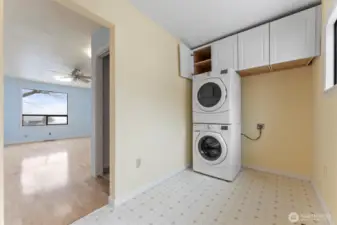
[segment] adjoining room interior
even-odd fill
[[[185,225],[204,224],[221,225],[225,224],[282,225],[300,224],[309,225],[328,225],[337,223],[337,176],[336,163],[337,107],[336,102],[337,92],[336,51],[337,41],[337,0],[283,0],[267,1],[261,0],[240,2],[236,0],[215,2],[187,0],[184,4],[177,0],[166,1],[88,0],[56,0],[62,5],[105,26],[96,30],[92,36],[92,50],[94,85],[92,92],[96,107],[108,100],[108,109],[99,106],[93,118],[102,129],[93,128],[92,136],[102,138],[109,136],[109,143],[102,141],[91,143],[90,167],[86,166],[92,177],[101,176],[109,179],[109,201],[103,202],[103,207],[76,221],[73,225],[144,224],[161,225],[168,224]],[[58,216],[68,212],[69,206],[60,204],[54,211]],[[107,51],[109,52],[109,81],[104,80],[105,66]],[[82,209],[96,203],[97,198],[90,195],[89,200],[81,202]],[[109,85],[109,94],[97,90],[99,84]],[[74,154],[83,148],[76,139]],[[56,154],[54,158],[62,160],[65,154]],[[63,140],[57,144],[62,146],[72,140]],[[73,212],[68,214],[72,218],[79,216]],[[66,224],[75,219],[70,219],[59,224]],[[108,115],[108,126],[103,126]],[[78,185],[88,184],[80,180]],[[27,201],[36,201],[28,197]]]
[[[109,150],[109,137],[104,137],[97,141],[94,129],[100,129],[100,125],[96,123],[96,117],[103,117],[96,114],[96,103],[93,99],[96,81],[92,75],[92,45],[96,48],[96,43],[92,43],[93,35],[103,29],[101,25],[66,8],[51,0],[5,0],[4,31],[4,132],[4,179],[6,183],[5,192],[5,224],[69,224],[82,217],[107,204],[109,195],[109,178],[100,174],[93,174],[92,161],[96,159],[93,153],[97,142],[102,142],[106,145],[105,155]],[[109,82],[109,61],[104,60],[103,71]],[[109,156],[102,155],[106,158],[104,166],[109,170]],[[109,111],[104,115],[104,120],[109,120]],[[109,135],[109,125],[102,134]],[[109,93],[108,86],[100,90]]]

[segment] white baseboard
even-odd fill
[[[248,169],[250,169],[262,172],[273,174],[279,175],[292,178],[298,179],[306,181],[310,181],[312,180],[308,177],[296,174],[292,174],[280,171],[266,169],[266,168],[251,166],[243,166],[243,168]]]
[[[119,206],[120,205],[142,193],[158,185],[168,179],[180,173],[190,167],[190,165],[188,165],[181,168],[157,180],[146,185],[134,191],[127,196],[122,197],[114,199],[110,197],[109,198],[109,204],[111,204],[115,207]]]
[[[333,222],[331,214],[326,204],[317,188],[313,182],[311,182],[312,186],[314,190],[323,210],[326,215],[326,217],[328,221],[329,225],[335,225],[335,223]]]
[[[109,196],[108,199],[108,205],[113,208],[115,208],[115,202],[114,198],[111,197],[113,196]]]

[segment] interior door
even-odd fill
[[[110,56],[108,55],[104,56],[102,60],[103,64],[103,116],[103,168],[103,173],[107,173],[109,172],[110,162],[110,113]]]

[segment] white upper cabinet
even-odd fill
[[[238,35],[234,35],[218,41],[212,44],[212,71],[219,73],[223,69],[231,68],[237,70],[238,68]]]
[[[260,26],[238,34],[238,38],[239,48],[239,70],[245,70],[247,69],[268,66],[270,62],[270,58],[269,43],[270,39],[269,36],[269,24],[264,25]]]
[[[193,66],[193,57],[192,52],[187,46],[182,43],[180,43],[179,46],[180,65],[180,76],[184,77],[185,78],[192,79],[192,75],[194,71]]]
[[[320,12],[320,6],[318,6],[295,14],[278,20],[270,23],[270,48],[271,58],[270,63],[274,64],[313,57],[319,55],[318,43],[320,42],[320,35],[317,34],[318,31],[320,33],[318,26],[317,20],[319,20]]]

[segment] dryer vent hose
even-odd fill
[[[264,128],[260,128],[258,129],[259,131],[259,136],[256,138],[252,138],[247,135],[243,133],[241,133],[241,135],[248,139],[252,141],[256,141],[260,139],[262,136],[262,129]]]

